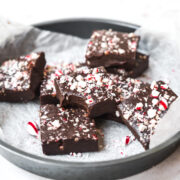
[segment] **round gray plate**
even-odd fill
[[[154,148],[143,153],[122,159],[98,162],[92,162],[86,163],[82,162],[71,162],[52,160],[27,153],[8,144],[0,140],[0,154],[8,160],[14,164],[26,170],[41,176],[57,179],[76,179],[81,180],[104,179],[112,179],[123,178],[143,171],[155,165],[163,160],[171,154],[176,148],[179,144],[180,140],[180,132],[164,143]],[[136,30],[139,26],[123,22],[109,20],[95,19],[69,19],[65,20],[43,23],[34,25],[38,28],[78,36],[82,38],[88,38],[94,29],[107,29],[111,28],[114,30],[125,32],[132,32]]]

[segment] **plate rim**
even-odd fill
[[[24,156],[22,157],[27,158],[33,161],[38,161],[42,163],[47,163],[47,162],[51,164],[60,165],[71,167],[82,167],[82,165],[85,167],[91,167],[102,166],[100,167],[106,166],[128,162],[137,161],[135,160],[140,159],[146,157],[146,156],[154,154],[170,146],[179,142],[180,140],[180,132],[178,132],[172,137],[168,139],[168,140],[153,148],[145,151],[141,153],[134,155],[128,157],[115,159],[102,161],[97,161],[87,162],[89,161],[81,162],[69,161],[63,160],[59,160],[51,159],[47,157],[42,157],[38,155],[32,154],[19,149],[16,147],[12,146],[0,139],[0,148],[1,148],[11,153],[15,154],[19,156]]]

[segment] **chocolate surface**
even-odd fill
[[[0,101],[15,102],[26,102],[35,98],[35,93],[39,86],[42,79],[43,74],[43,70],[46,62],[45,60],[45,56],[43,52],[39,52],[41,53],[32,53],[28,55],[24,56],[20,56],[19,58],[4,61],[0,67]]]
[[[86,53],[86,62],[88,66],[93,67],[97,67],[101,66],[108,67],[112,66],[121,65],[128,62],[128,63],[133,64],[135,63],[136,54],[136,50],[138,45],[139,39],[139,37],[132,33],[123,33],[115,31],[109,30],[96,30],[98,31],[94,31],[89,41]]]
[[[56,91],[54,83],[54,79],[60,76],[65,74],[69,74],[75,71],[76,67],[75,65],[71,63],[72,64],[65,64],[64,63],[54,66],[47,65],[44,71],[44,76],[43,81],[41,85],[40,92],[40,101],[41,105],[50,104],[56,104],[58,103],[58,99],[56,97]]]
[[[106,113],[114,112],[114,111],[116,107],[115,99],[116,97],[117,89],[110,75],[106,73],[105,69],[101,67],[89,69],[89,68],[85,66],[80,68],[74,74],[61,76],[60,78],[55,80],[55,84],[57,93],[57,97],[59,98],[60,102],[60,104],[65,106],[69,105],[73,105],[83,107],[87,111],[89,116],[92,117],[96,117],[102,115]]]
[[[133,65],[127,63],[123,65],[119,66],[111,67],[106,68],[107,72],[109,73],[121,75],[124,75],[128,77],[131,77],[135,78],[141,75],[142,75],[143,72],[148,68],[149,62],[149,56],[146,55],[141,53],[137,52],[136,57],[135,64]]]
[[[151,85],[146,84],[143,89],[138,89],[140,90],[136,92],[138,93],[133,94],[128,98],[121,103],[119,104],[118,109],[120,110],[122,119],[124,122],[129,128],[138,140],[141,142],[145,149],[149,148],[150,139],[152,134],[153,134],[156,127],[156,126],[163,116],[171,104],[177,97],[177,96],[168,86],[168,85],[161,81],[155,82],[154,80]]]
[[[117,90],[117,95],[115,99],[116,104],[118,105],[124,101],[129,98],[134,94],[138,93],[141,90],[145,88],[148,84],[136,79],[130,78],[124,78],[123,76],[115,75],[112,74],[111,77],[112,78]],[[119,109],[117,107],[113,113],[109,113],[102,116],[97,119],[99,119],[112,120],[121,123],[125,123],[122,120]]]
[[[95,122],[88,117],[87,118],[87,114],[84,109],[74,108],[67,108],[69,109],[60,108],[60,105],[55,105],[51,104],[49,105],[42,105],[41,107],[40,114],[41,136],[42,145],[44,154],[51,155],[63,154],[67,154],[71,152],[79,152],[98,151],[98,142],[97,133],[95,127]]]

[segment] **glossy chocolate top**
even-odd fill
[[[95,122],[88,117],[85,111],[85,110],[77,108],[72,108],[66,109],[62,108],[58,105],[45,105],[41,106],[40,114],[41,134],[41,139],[43,143],[45,143],[56,142],[62,140],[68,140],[66,139],[77,141],[81,139],[89,139],[98,140],[97,137],[95,126]]]
[[[36,63],[39,58],[43,53],[34,53],[24,56],[20,56],[19,58],[15,59],[8,60],[4,62],[3,63],[0,67],[0,91],[2,94],[5,90],[20,91],[28,90],[30,88],[31,82],[31,76],[33,68],[36,66]]]
[[[133,94],[127,99],[120,104],[119,107],[121,114],[126,124],[129,124],[131,130],[132,129],[137,133],[140,138],[141,143],[143,144],[146,149],[148,148],[151,134],[153,134],[156,126],[163,115],[167,110],[171,104],[177,97],[177,95],[169,88],[167,84],[161,81],[155,82],[154,80],[151,85],[146,84],[142,90],[141,88],[136,92],[138,93]]]
[[[139,37],[132,33],[123,33],[115,31],[112,31],[111,29],[109,30],[100,30],[94,31],[91,37],[90,36],[90,41],[89,41],[86,53],[86,58],[88,59],[92,57],[99,57],[103,55],[118,55],[127,59],[129,59],[134,60],[136,55],[136,51],[139,39]]]

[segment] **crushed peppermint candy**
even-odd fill
[[[143,104],[140,102],[141,103],[137,103],[136,108],[136,110],[141,110],[143,108]]]
[[[130,136],[126,136],[124,139],[124,142],[126,146],[130,144],[132,141]]]
[[[154,134],[154,131],[158,123],[161,119],[168,108],[173,102],[177,97],[177,96],[169,87],[167,88],[163,88],[161,87],[165,85],[165,83],[161,81],[154,81],[150,84],[152,85],[146,84],[143,88],[139,89],[139,93],[133,94],[123,101],[118,107],[121,113],[122,117],[126,125],[128,122],[129,126],[134,130],[132,132],[134,133],[135,137],[138,137],[143,146],[147,149],[149,148],[149,144],[150,140],[152,134]]]
[[[159,106],[160,110],[166,110],[168,108],[168,104],[166,99],[164,98],[162,98],[159,103],[160,105]]]
[[[31,85],[31,80],[30,82],[31,77],[31,73],[33,69],[35,66],[36,61],[39,57],[40,56],[39,53],[32,53],[32,54],[25,56],[19,56],[21,57],[17,59],[13,59],[5,61],[0,67],[0,93],[3,93],[5,89],[16,91],[22,91],[27,90],[29,89]]]
[[[28,122],[27,125],[27,132],[31,135],[37,137],[38,137],[39,132],[39,128],[36,122]]]
[[[103,56],[103,55],[107,56],[108,55],[117,55],[122,59],[118,61],[123,61],[126,59],[131,61],[135,59],[137,46],[138,45],[139,37],[136,35],[132,33],[123,33],[115,31],[113,31],[110,29],[108,30],[100,30],[94,31],[91,37],[87,47],[86,56],[87,64],[91,66],[94,65],[91,63],[95,63],[97,62],[97,58],[96,61],[96,62],[91,61],[91,58],[98,56],[98,59],[100,59],[99,57]],[[104,60],[104,64],[99,64],[102,65],[106,65],[107,63],[106,64]]]
[[[70,64],[60,63],[62,64],[51,65],[47,65],[44,71],[44,77],[43,81],[41,85],[40,92],[41,96],[45,96],[50,95],[54,97],[56,96],[56,91],[54,83],[55,78],[59,78],[63,75],[69,74],[74,72],[75,70],[76,72],[76,65],[75,65],[71,63]],[[64,80],[62,77],[61,81],[65,81],[65,77]]]
[[[98,140],[97,135],[97,133],[95,127],[95,122],[88,117],[86,115],[86,111],[80,108],[76,109],[71,108],[65,109],[58,106],[60,105],[54,105],[50,104],[48,105],[42,105],[41,108],[40,120],[41,132],[41,139],[43,143],[47,144],[51,142],[58,142],[62,140],[64,141],[67,140],[73,140],[73,138],[75,142],[77,142],[81,139],[85,139],[91,141]]]

